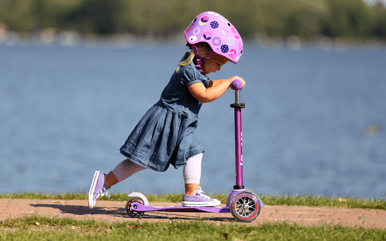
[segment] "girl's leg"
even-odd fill
[[[118,183],[119,182],[114,173],[112,172],[114,171],[110,171],[105,177],[104,182],[106,187],[109,188],[114,185]]]
[[[204,194],[199,185],[201,176],[201,165],[203,153],[201,153],[187,159],[187,166],[186,164],[183,171],[183,175],[185,183],[185,195],[183,196],[182,203],[183,206],[216,206],[221,204],[220,200],[210,198],[210,197]]]
[[[99,171],[95,171],[93,179],[90,187],[88,200],[88,204],[89,208],[93,208],[95,205],[97,199],[101,196],[108,196],[108,189],[112,186],[121,181],[146,168],[136,164],[128,160],[124,160],[113,170],[106,175]]]
[[[187,165],[184,166],[183,171],[183,175],[185,183],[185,195],[189,196],[192,195],[195,190],[199,187],[201,175],[201,164],[203,156],[203,152],[187,159]]]
[[[146,168],[139,165],[130,161],[130,160],[126,159],[120,163],[111,171],[107,174],[104,181],[107,188],[109,188],[119,182],[124,180],[138,172],[146,169]]]
[[[185,195],[190,196],[192,195],[195,190],[199,188],[199,184],[185,184]]]

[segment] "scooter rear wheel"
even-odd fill
[[[230,210],[233,216],[238,220],[244,222],[251,222],[256,219],[260,212],[261,208],[261,204],[256,195],[252,192],[246,191],[244,191],[239,193],[232,198]]]
[[[139,204],[144,204],[144,202],[141,198],[137,197],[132,197],[134,198],[129,199],[126,204],[126,212],[130,217],[135,218],[141,218],[139,217],[143,216],[144,212],[139,211],[135,211],[136,205],[133,206],[133,208],[132,208],[132,204],[136,202],[141,203]]]

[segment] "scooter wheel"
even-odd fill
[[[126,212],[130,217],[135,218],[141,218],[139,217],[143,216],[144,212],[139,211],[135,211],[136,206],[134,204],[133,208],[132,205],[134,202],[138,202],[138,203],[142,204],[145,202],[140,198],[136,197],[132,197],[134,198],[129,199],[126,204]]]
[[[256,219],[260,212],[261,208],[261,204],[256,195],[252,192],[245,191],[239,193],[232,198],[230,210],[232,214],[238,221],[247,222],[251,222]]]

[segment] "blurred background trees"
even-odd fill
[[[0,0],[0,21],[7,29],[21,33],[29,33],[48,28],[53,29],[57,32],[67,30],[77,31],[84,35],[95,34],[99,35],[128,33],[146,36],[151,35],[157,38],[166,38],[184,30],[198,13],[209,10],[221,13],[235,25],[244,38],[252,37],[257,33],[273,36],[287,37],[293,35],[306,39],[316,36],[324,36],[342,39],[386,39],[386,8],[380,2],[374,6],[370,7],[361,0],[242,0],[238,1],[230,0],[197,0],[193,1],[173,0],[68,0]]]

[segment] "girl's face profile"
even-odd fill
[[[220,70],[222,66],[222,65],[226,64],[229,60],[225,57],[217,54],[215,53],[212,57],[207,60],[206,61],[204,65],[204,74],[215,73],[215,72]]]

